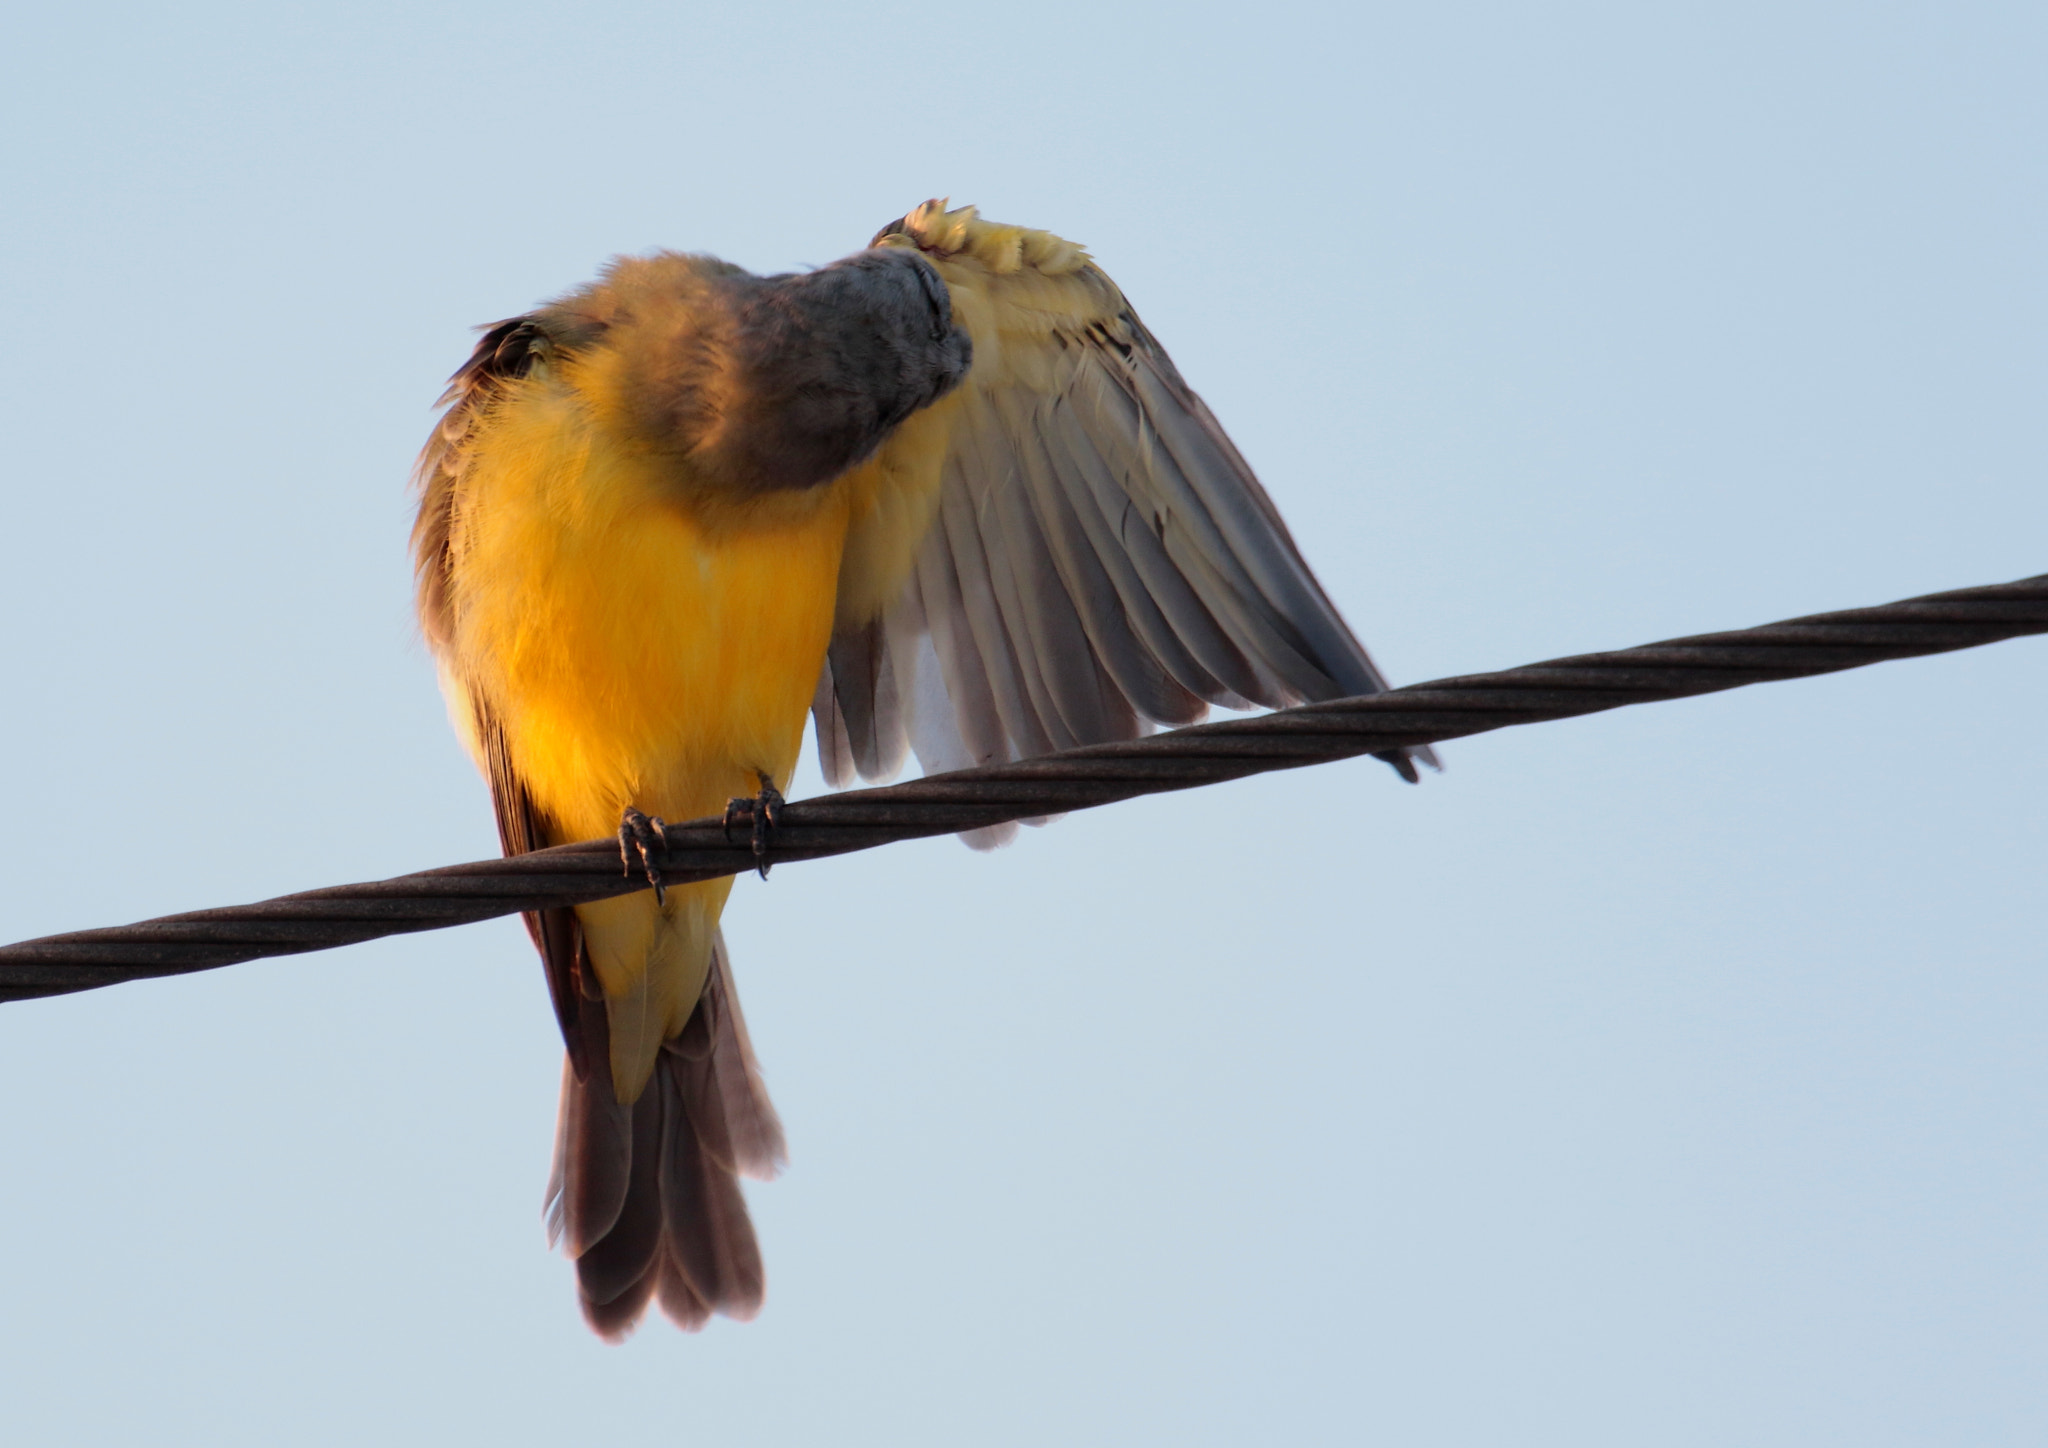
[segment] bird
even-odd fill
[[[738,1178],[771,1179],[786,1162],[785,1138],[744,1023],[720,923],[731,879],[663,887],[654,866],[665,821],[739,812],[761,850],[811,724],[827,784],[891,777],[912,753],[926,772],[1017,759],[1199,721],[1212,705],[1245,710],[1378,692],[1387,684],[1312,572],[1254,472],[1114,283],[1081,245],[933,199],[884,226],[864,250],[810,271],[764,276],[706,255],[664,251],[613,259],[590,284],[487,328],[437,404],[443,410],[416,465],[416,606],[457,734],[487,780],[505,853],[618,834],[623,869],[647,874],[645,891],[525,916],[567,1049],[546,1214],[550,1241],[573,1259],[579,1305],[590,1328],[613,1342],[631,1333],[652,1304],[686,1331],[760,1311],[766,1275]],[[1417,747],[1381,755],[1410,783],[1436,756]],[[1002,844],[1012,824],[966,835],[976,848]]]

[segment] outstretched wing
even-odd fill
[[[993,224],[933,201],[882,231],[875,244],[918,247],[948,285],[955,315],[971,333],[975,362],[958,391],[884,447],[876,465],[914,468],[915,460],[890,454],[941,444],[935,513],[900,585],[858,575],[893,551],[854,534],[839,615],[813,714],[828,781],[893,774],[909,745],[928,771],[1021,758],[1197,721],[1211,705],[1274,707],[1382,691],[1387,684],[1313,575],[1251,469],[1114,284],[1079,247],[1046,233]],[[1410,781],[1433,754],[1421,748],[1382,755]],[[902,527],[886,514],[858,527]]]

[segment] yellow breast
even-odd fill
[[[760,774],[787,785],[829,639],[850,512],[861,509],[862,488],[842,483],[754,500],[693,498],[685,464],[636,444],[607,421],[606,372],[599,365],[531,376],[504,389],[476,433],[452,528],[455,667],[501,722],[512,768],[558,842],[612,834],[626,805],[675,821],[718,813],[732,797],[756,793]],[[702,988],[713,935],[730,880],[672,889],[664,909],[647,892],[578,909],[588,956],[610,1001],[612,1074],[622,1100],[637,1095],[661,1041],[681,1030]]]
[[[786,783],[829,637],[848,516],[846,489],[831,487],[776,497],[759,507],[705,506],[692,499],[679,461],[622,443],[588,393],[590,380],[572,373],[524,380],[496,402],[466,478],[456,541],[457,655],[501,719],[513,763],[534,801],[567,838],[610,834],[626,804],[679,820],[717,811],[731,795],[754,793],[756,769]]]

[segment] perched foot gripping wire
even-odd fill
[[[658,903],[665,902],[665,885],[658,862],[664,857],[668,842],[667,822],[658,817],[651,817],[630,805],[623,812],[618,834],[622,873],[629,878],[634,874],[636,857],[642,874],[654,890]]]
[[[726,838],[733,815],[634,832],[649,878],[620,871],[625,838],[594,841],[115,927],[81,931],[0,947],[0,1001],[48,996],[602,899],[649,888],[648,878],[672,885],[1011,821],[1505,728],[2048,633],[2048,575],[1730,632],[1698,636],[1450,679],[1018,761],[768,807],[749,800],[755,837],[742,843]]]
[[[765,880],[768,876],[771,862],[768,857],[768,849],[786,801],[765,772],[756,771],[760,787],[755,797],[736,797],[728,800],[723,821],[726,837],[730,841],[733,825],[744,822],[750,824],[750,844],[759,874]]]

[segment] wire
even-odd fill
[[[2048,575],[1883,605],[1447,679],[1038,757],[788,803],[765,858],[779,865],[1249,776],[1632,705],[1850,669],[1887,660],[1953,651],[2048,631]],[[0,1001],[30,999],[473,922],[515,912],[596,901],[648,888],[643,875],[623,872],[618,842],[606,839],[113,927],[75,932],[0,947]],[[669,826],[662,876],[671,885],[742,872],[756,865],[750,842],[729,839],[718,819]]]

